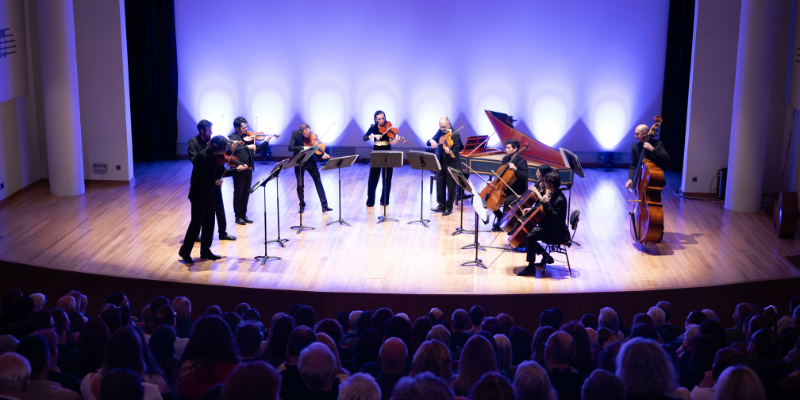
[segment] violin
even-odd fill
[[[465,126],[464,125],[453,132],[452,128],[448,130],[448,132],[441,136],[439,140],[439,144],[445,149],[449,150],[453,145],[453,140],[452,138],[453,134],[457,132]],[[449,152],[450,157],[455,157],[455,155]]]
[[[218,164],[223,165],[227,164],[231,168],[235,168],[240,165],[245,165],[239,161],[238,157],[232,155],[234,150],[236,146],[244,142],[234,141],[228,141],[232,143],[230,149],[223,154],[217,155],[215,157]],[[248,167],[249,170],[253,167]]]
[[[317,146],[319,149],[314,153],[321,156],[325,154],[326,146],[321,142],[316,134],[312,132],[310,133],[308,138],[303,138],[303,145],[307,147],[312,147]]]
[[[379,127],[379,131],[381,135],[389,136],[390,140],[394,140],[398,135],[398,129],[392,126],[392,122],[386,121],[384,125]],[[405,144],[406,143],[406,139],[400,136],[400,140]]]
[[[256,140],[261,141],[267,140],[268,136],[279,137],[281,136],[278,134],[273,134],[269,135],[265,134],[262,132],[257,132],[247,131],[243,138],[246,138],[251,137]]]

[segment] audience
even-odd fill
[[[389,399],[393,389],[396,384],[403,376],[403,370],[409,359],[406,344],[401,340],[397,338],[388,338],[380,348],[379,357],[379,362],[381,369],[380,373],[374,380],[380,388],[381,398],[383,400]],[[423,356],[418,353],[417,357]]]
[[[645,398],[650,399],[670,399],[664,394],[673,390],[677,387],[677,378],[673,367],[660,345],[653,340],[638,338],[634,338],[623,344],[616,359],[616,374],[622,382],[625,389],[627,399]]]
[[[605,370],[598,369],[592,372],[585,381],[581,389],[582,396],[582,400],[625,400],[625,389],[623,384],[619,377]]]
[[[243,320],[239,325],[235,337],[235,341],[237,346],[239,357],[242,362],[259,361],[262,359],[257,354],[260,349],[261,344],[263,340],[263,326],[260,322],[253,320]]]
[[[335,357],[326,345],[317,342],[311,344],[301,351],[298,367],[306,388],[299,391],[293,398],[297,400],[306,399],[327,399],[336,400],[338,397],[338,387],[334,389],[335,371],[336,367],[335,362]]]
[[[240,364],[230,372],[224,383],[223,389],[221,395],[221,400],[257,399],[270,400],[277,400],[281,384],[281,380],[280,376],[274,367],[262,361],[254,361]]]
[[[395,387],[392,397],[395,400],[454,400],[453,390],[441,379],[428,372],[424,372],[413,377],[406,377],[400,380]]]
[[[539,364],[533,361],[525,361],[518,366],[515,378],[513,383],[513,387],[516,399],[545,400],[555,400],[559,397],[553,388],[546,372]]]
[[[752,370],[746,366],[741,365],[727,368],[720,376],[716,386],[716,399],[721,400],[765,400],[765,390],[757,374]]]
[[[119,400],[142,400],[146,398],[146,390],[141,380],[140,376],[133,371],[122,368],[117,368],[105,374],[102,379],[100,389],[100,400],[112,399]]]
[[[172,302],[172,307],[174,308],[175,316],[175,331],[178,338],[190,338],[192,328],[195,323],[191,319],[191,303],[189,299],[185,297],[180,296],[174,298]]]
[[[471,330],[474,333],[481,331],[481,325],[485,316],[483,307],[475,305],[471,308],[469,313],[472,326]]]
[[[368,374],[359,373],[350,377],[347,381],[342,383],[339,389],[338,398],[340,400],[378,400],[383,398],[387,399],[391,397],[391,392],[384,396],[383,392],[372,376]]]
[[[71,390],[66,389],[56,382],[50,381],[46,378],[51,367],[51,358],[47,341],[43,336],[37,335],[31,335],[20,341],[16,349],[16,353],[26,358],[29,363],[31,371],[29,380],[25,394],[24,399],[37,400],[80,400],[81,396],[77,393]]]
[[[574,339],[568,333],[561,331],[557,331],[550,336],[546,342],[545,355],[545,359],[547,367],[547,375],[553,387],[558,394],[558,398],[564,400],[569,400],[571,399],[580,400],[581,396],[581,387],[587,376],[570,367],[570,363],[575,359],[576,353],[576,344]]]
[[[316,341],[322,343],[328,347],[334,355],[336,360],[335,377],[341,382],[345,382],[350,376],[350,372],[342,367],[340,356],[337,351],[337,347],[333,339],[324,332],[316,333]]]
[[[237,365],[239,361],[228,324],[219,317],[214,315],[207,315],[200,318],[195,324],[193,332],[178,365],[179,365],[176,375],[176,392],[182,399],[199,399],[210,387],[224,382],[228,375]]]
[[[474,400],[514,400],[515,396],[514,392],[507,378],[500,374],[491,372],[487,372],[475,385],[472,398]]]
[[[304,349],[316,341],[316,336],[312,330],[306,326],[299,326],[291,332],[286,348],[286,362],[278,368],[281,376],[280,398],[284,400],[293,399],[298,392],[305,389],[306,385],[301,375],[298,365],[301,353]]]
[[[531,352],[531,360],[535,361],[541,366],[546,366],[545,357],[545,344],[548,338],[557,330],[549,326],[545,326],[537,329],[532,339]]]
[[[754,334],[747,349],[747,366],[758,376],[765,391],[767,399],[776,399],[778,395],[778,385],[780,381],[788,375],[791,371],[787,362],[777,357],[780,352],[780,346],[777,335],[770,329],[764,328]]]
[[[424,372],[429,372],[443,380],[448,386],[452,387],[452,379],[451,358],[448,350],[443,343],[435,340],[423,342],[413,360],[413,364],[410,375],[412,377]]]
[[[497,366],[495,352],[489,340],[480,335],[474,335],[467,341],[460,360],[458,373],[454,381],[453,386],[456,395],[460,396],[471,397],[471,392],[476,382],[487,372],[499,372]]]

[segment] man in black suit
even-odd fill
[[[515,139],[510,139],[505,142],[505,150],[506,154],[501,161],[502,165],[508,164],[509,168],[514,172],[516,179],[511,186],[511,190],[507,190],[502,210],[493,211],[497,221],[493,225],[492,231],[501,231],[500,222],[503,217],[503,214],[516,199],[518,195],[521,195],[528,190],[528,180],[529,174],[527,161],[519,156],[514,159],[514,162],[510,162],[518,152],[520,148],[520,142]]]
[[[631,150],[631,164],[629,168],[629,179],[625,184],[625,188],[631,188],[641,154],[643,148],[645,152],[644,157],[655,163],[657,166],[662,167],[664,163],[669,162],[670,158],[663,144],[660,140],[652,139],[648,139],[648,133],[650,128],[644,124],[640,124],[635,129],[635,136],[638,142],[633,144]]]
[[[557,244],[562,243],[567,239],[569,234],[566,224],[566,215],[567,203],[566,198],[560,189],[561,181],[558,172],[551,172],[544,176],[546,192],[542,199],[542,204],[545,214],[541,221],[527,236],[527,256],[528,266],[518,273],[519,276],[535,275],[536,267],[540,266],[543,270],[547,263],[553,263],[552,257],[548,256],[544,249],[538,242],[540,241],[546,244]],[[535,263],[537,254],[543,255],[541,262]],[[533,209],[524,209],[522,214],[527,215]]]
[[[303,172],[307,171],[313,180],[321,203],[323,212],[333,211],[328,204],[314,155],[301,165],[294,167],[297,183],[297,192],[299,200],[299,212],[303,213],[305,208],[304,193],[304,183]],[[305,146],[303,140],[310,137],[311,133],[309,125],[304,123],[298,130],[293,131],[288,150],[293,152],[294,157],[300,152],[311,147]],[[330,158],[329,154],[324,154],[321,158],[326,159]]]
[[[233,174],[234,188],[233,204],[236,220],[236,224],[243,225],[254,222],[246,216],[252,179],[254,168],[255,152],[261,152],[275,135],[270,134],[261,145],[254,144],[255,140],[254,136],[248,135],[246,118],[238,117],[234,121],[233,125],[235,130],[228,138],[234,142],[240,142],[232,152],[232,155],[237,157],[239,162],[250,167],[239,171]]]
[[[201,151],[206,148],[211,137],[212,133],[212,123],[204,119],[198,123],[197,128],[199,132],[197,136],[191,138],[188,143],[188,154],[191,160]],[[216,198],[215,213],[217,220],[219,236],[219,240],[235,240],[237,238],[226,233],[226,226],[227,226],[221,188],[221,186],[215,186],[215,196]],[[200,237],[197,241],[201,241]]]
[[[447,168],[450,167],[460,170],[461,166],[460,152],[463,148],[459,133],[454,131],[451,135],[452,144],[449,148],[443,144],[439,144],[439,139],[448,133],[453,131],[450,121],[447,117],[442,117],[439,121],[440,128],[428,143],[430,147],[439,147],[439,162],[442,169],[436,173],[437,191],[437,199],[438,205],[431,211],[438,212],[443,212],[443,216],[451,215],[456,195],[456,182]]]
[[[216,206],[215,187],[222,185],[222,178],[230,174],[234,170],[226,169],[216,161],[216,156],[224,154],[227,147],[228,140],[220,135],[210,140],[207,148],[197,153],[192,160],[193,166],[189,195],[191,203],[191,220],[185,236],[183,244],[179,250],[179,254],[184,262],[193,263],[191,256],[191,250],[202,227],[202,236],[200,254],[202,258],[212,260],[220,259],[221,257],[212,253],[210,249],[214,225],[214,211]],[[247,165],[241,164],[235,170],[241,171],[247,169]]]

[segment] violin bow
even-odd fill
[[[331,130],[336,123],[335,122],[325,131],[324,131],[322,135],[317,135],[317,139],[310,147],[316,146],[315,145],[320,142],[321,138]]]
[[[466,167],[476,175],[488,185],[491,183],[482,177],[468,165],[462,161],[462,165],[466,166]],[[497,175],[495,171],[492,171],[493,174],[498,177],[499,180],[504,183],[507,188],[513,193],[519,197],[519,194],[518,194],[507,184]]]

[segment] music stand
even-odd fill
[[[475,212],[474,244],[463,246],[462,249],[475,248],[475,260],[462,263],[461,266],[476,265],[488,270],[487,267],[478,256],[478,251],[486,249],[479,244],[478,237],[479,217],[484,222],[488,221],[487,211],[483,203],[483,199],[477,196],[473,196],[473,205]],[[474,194],[478,192],[469,180],[462,174],[460,170],[448,167],[449,172],[456,182],[459,187],[466,192],[469,192]],[[479,201],[475,201],[476,197]]]
[[[573,175],[577,175],[582,178],[586,177],[581,166],[578,158],[575,154],[568,150],[564,148],[559,148],[559,152],[560,152],[565,165],[572,171]],[[568,211],[567,215],[569,215],[571,211],[571,191],[570,189],[568,200]],[[570,187],[571,190],[571,184]]]
[[[352,155],[348,156],[328,159],[326,164],[323,166],[322,171],[334,169],[338,169],[339,201],[339,219],[335,221],[329,222],[325,225],[330,225],[336,223],[343,224],[348,226],[352,226],[343,220],[341,216],[342,203],[341,200],[341,169],[343,168],[350,167],[354,163],[358,156],[356,155]]]
[[[386,177],[386,168],[398,168],[402,166],[403,158],[403,151],[373,151],[371,153],[370,164],[371,168],[382,168],[382,179],[384,204],[383,207],[384,211],[382,216],[378,216],[378,220],[377,224],[388,221],[393,221],[398,222],[399,220],[392,218],[388,218],[386,215],[386,209],[388,201]]]
[[[424,171],[437,172],[441,170],[439,162],[435,154],[427,152],[411,151],[407,153],[409,162],[412,168],[420,170],[421,174],[421,179],[420,183],[421,191],[420,214],[420,220],[408,222],[408,224],[419,223],[428,228],[427,223],[431,221],[423,218],[424,188]]]
[[[280,260],[281,258],[268,255],[267,244],[274,241],[267,241],[267,222],[266,199],[266,184],[274,179],[277,185],[277,179],[282,169],[282,165],[286,163],[288,160],[283,160],[275,166],[268,176],[259,181],[249,189],[251,194],[260,187],[263,187],[264,211],[263,215],[264,221],[264,255],[255,257],[256,261],[260,259],[262,267],[268,260]],[[278,231],[279,233],[277,242],[283,247],[285,247],[280,238],[280,229],[278,224]],[[276,187],[276,198],[278,192]],[[288,239],[283,239],[283,241],[288,241]],[[278,209],[278,216],[279,214],[279,207]]]
[[[301,168],[300,173],[300,178],[297,184],[301,186],[301,190],[304,190],[304,177],[302,169],[302,166],[319,148],[315,146],[302,151],[292,158],[290,162],[284,166],[284,169],[295,167]],[[301,233],[304,230],[313,230],[316,228],[303,225],[303,213],[300,213],[300,224],[297,226],[291,226],[290,229],[295,230],[297,234]]]

